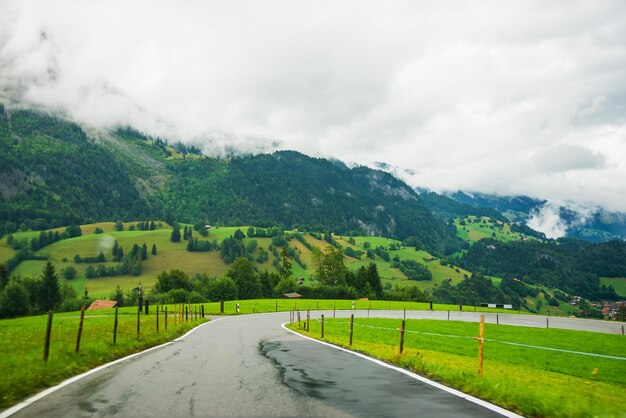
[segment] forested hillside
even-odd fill
[[[340,162],[311,158],[297,152],[284,151],[276,153],[236,158],[226,161],[210,159],[181,160],[171,163],[172,175],[162,194],[164,205],[175,213],[190,219],[206,219],[210,222],[221,222],[233,225],[243,224],[268,225],[279,223],[286,227],[320,231],[329,230],[343,234],[350,232],[404,239],[411,238],[416,245],[439,253],[450,252],[459,246],[454,230],[437,221],[411,188],[387,173],[363,167],[349,168]]]
[[[363,167],[349,168],[340,162],[311,158],[302,154],[286,151],[270,154],[219,159],[198,156],[198,148],[180,145],[169,146],[166,141],[149,137],[126,127],[92,140],[78,125],[44,114],[27,110],[5,111],[3,107],[0,116],[0,143],[3,151],[0,157],[0,234],[32,229],[37,230],[78,223],[159,217],[168,221],[203,222],[226,225],[252,224],[266,226],[302,227],[310,230],[381,235],[406,240],[411,244],[438,253],[451,253],[460,247],[454,228],[436,220],[412,189],[388,173]]]
[[[492,239],[484,239],[474,244],[464,256],[458,261],[460,265],[469,270],[504,278],[517,278],[526,283],[562,289],[571,294],[577,294],[592,299],[619,299],[613,288],[601,286],[598,277],[626,277],[626,243],[622,241],[612,241],[600,244],[590,244],[576,239],[564,239],[546,242],[534,241],[521,241],[503,242]]]
[[[81,128],[74,124],[34,112],[26,111],[14,111],[10,116],[0,107],[0,222],[7,233],[19,229],[43,229],[76,223],[91,219],[113,219],[119,217],[140,217],[150,212],[148,202],[141,198],[135,185],[135,180],[129,176],[123,164],[111,153],[88,138]]]

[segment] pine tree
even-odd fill
[[[155,222],[154,221],[150,221],[150,224],[149,229],[151,230],[155,230],[156,228]]]
[[[42,309],[46,311],[55,309],[61,302],[61,296],[58,278],[56,274],[55,269],[51,262],[47,262],[43,272],[41,288],[41,303]]]
[[[113,246],[112,251],[112,255],[115,259],[117,257],[117,253],[119,248],[118,242],[119,241],[115,240]]]
[[[153,244],[151,251],[152,256],[153,255],[157,255],[157,249],[156,244]]]
[[[5,265],[1,263],[0,264],[0,290],[4,289],[8,282],[9,277],[9,273]]]
[[[281,279],[285,279],[291,277],[291,273],[292,265],[291,260],[293,259],[288,254],[285,247],[283,247],[282,246],[280,256],[281,254],[281,259],[280,272],[279,272]]]
[[[180,229],[178,225],[175,225],[172,231],[171,236],[171,242],[180,242],[181,238],[181,236]]]
[[[145,243],[143,243],[143,245],[141,249],[141,258],[142,260],[146,260],[148,256],[147,253],[147,247]]]

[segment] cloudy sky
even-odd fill
[[[440,191],[461,189],[501,194],[524,194],[560,203],[565,201],[626,211],[626,1],[606,1],[354,1],[170,1],[0,0],[0,95],[9,100],[62,112],[74,120],[100,128],[129,123],[151,134],[201,143],[207,153],[218,154],[230,151],[257,152],[286,149],[368,165],[386,161],[410,184]]]

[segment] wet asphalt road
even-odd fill
[[[52,393],[16,413],[13,417],[124,417],[293,416],[343,417],[348,416],[383,417],[490,417],[500,415],[473,403],[413,379],[403,374],[349,354],[302,338],[281,328],[281,323],[288,321],[289,313],[278,313],[221,318],[206,324],[181,340],[102,370]]]

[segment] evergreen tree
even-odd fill
[[[280,255],[281,255],[280,277],[283,279],[290,277],[291,275],[292,262],[291,261],[292,259],[287,252],[286,248],[282,246]]]
[[[117,253],[119,248],[118,242],[119,241],[115,240],[113,246],[112,251],[112,255],[115,259],[117,257]]]
[[[5,264],[0,263],[0,291],[5,288],[5,287],[8,283],[9,277],[9,273],[5,265]]]
[[[250,226],[247,231],[247,236],[251,238],[253,238],[255,235],[255,228],[251,226]]]
[[[136,244],[134,244],[131,250],[130,256],[135,259],[136,259],[139,257],[140,253],[140,247]]]
[[[238,240],[241,240],[246,237],[245,236],[243,232],[239,229],[238,228],[235,232],[233,237]]]
[[[367,268],[367,281],[371,288],[376,294],[378,296],[382,296],[383,292],[383,289],[380,276],[378,272],[377,265],[371,261]]]
[[[157,249],[156,244],[153,244],[151,251],[152,256],[153,255],[157,255]]]
[[[147,249],[147,247],[145,243],[143,243],[143,245],[141,249],[141,258],[142,260],[146,260],[148,256]]]
[[[156,229],[156,226],[154,221],[150,221],[149,231],[150,229],[151,231]]]
[[[180,229],[178,225],[175,225],[172,231],[170,239],[171,239],[171,242],[180,242],[181,238],[181,236]]]
[[[46,311],[55,309],[61,303],[61,296],[58,278],[56,274],[54,266],[51,262],[47,262],[43,272],[41,287],[41,308]]]
[[[70,238],[78,237],[82,235],[82,231],[79,225],[71,225],[66,228],[66,231]]]

